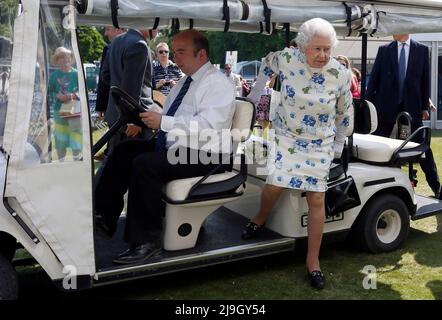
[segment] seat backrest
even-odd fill
[[[375,106],[370,101],[366,100],[355,100],[354,121],[354,132],[362,134],[369,134],[374,132],[377,128],[378,121],[377,120],[377,114]]]
[[[253,129],[253,125],[255,121],[255,108],[254,104],[242,98],[237,98],[235,101],[235,110],[232,122],[231,132],[233,141],[237,143],[246,141],[250,136]]]

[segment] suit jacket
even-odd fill
[[[144,38],[138,31],[132,29],[114,39],[109,47],[107,58],[105,59],[101,74],[102,80],[112,86],[117,86],[128,93],[132,97],[146,107],[153,104],[151,88],[152,88],[152,68],[150,60],[150,51]],[[105,120],[111,125],[117,121],[119,115],[111,95],[109,93],[109,101],[105,116]]]
[[[104,82],[101,76],[101,73],[103,68],[104,62],[106,58],[109,47],[109,45],[106,45],[103,49],[103,50],[100,63],[100,75],[97,87],[97,92],[96,105],[95,110],[99,112],[105,112],[107,108],[109,97],[109,92],[110,88],[109,84]]]
[[[376,58],[369,80],[367,90],[367,99],[375,104],[378,114],[379,123],[394,124],[397,114],[400,112],[399,107],[398,60],[398,51],[397,40],[390,43],[379,48]],[[428,110],[430,93],[430,78],[429,51],[428,47],[413,40],[411,40],[406,74],[403,91],[403,97],[404,111],[409,112],[413,119],[414,124],[418,125],[422,124],[422,111]]]

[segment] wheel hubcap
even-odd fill
[[[399,214],[396,210],[390,209],[383,212],[379,217],[377,221],[376,233],[379,240],[386,244],[391,243],[396,240],[400,233],[401,227],[401,219]]]

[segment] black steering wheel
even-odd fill
[[[112,86],[110,89],[113,98],[117,109],[120,115],[120,119],[124,121],[124,123],[132,123],[138,126],[143,127],[147,126],[140,120],[139,113],[148,111],[146,110],[148,109],[141,105],[126,92],[116,86]]]

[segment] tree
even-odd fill
[[[100,60],[103,48],[106,44],[102,34],[97,28],[93,27],[82,26],[78,28],[78,38],[79,44],[80,54],[82,58],[83,62],[93,62],[96,60]]]
[[[230,33],[218,32],[204,32],[209,40],[211,53],[210,54],[210,59],[212,63],[223,65],[224,63],[226,51],[238,51],[238,61],[259,60],[270,52],[273,51],[280,50],[286,46],[285,33],[283,32],[278,32],[272,35],[252,34],[229,32]],[[160,42],[165,42],[171,45],[174,32],[173,34],[170,29],[162,30],[159,35],[155,40],[149,42],[150,47],[154,49],[156,44]],[[295,37],[296,33],[290,33],[289,39],[293,39]]]
[[[208,37],[211,49],[211,59],[212,63],[218,63],[222,65],[224,62],[226,51],[238,51],[238,61],[259,60],[270,52],[273,51],[280,50],[286,46],[285,33],[281,32],[271,35],[236,33],[210,32],[206,32],[207,37]],[[291,33],[289,38],[294,39],[295,33]]]
[[[18,2],[14,0],[1,0],[0,5],[0,36],[2,36],[8,38],[12,38],[12,25],[17,13]]]

